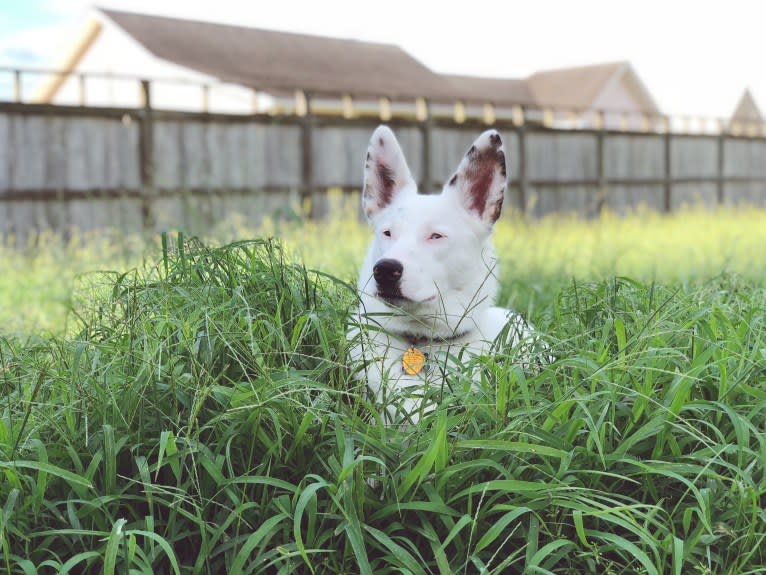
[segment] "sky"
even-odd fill
[[[540,70],[628,59],[662,110],[668,114],[726,117],[731,114],[744,90],[749,87],[763,113],[766,109],[766,0],[656,0],[632,1],[610,0],[497,0],[443,1],[391,0],[367,2],[334,0],[102,0],[95,5],[118,9],[297,32],[317,34],[397,44],[436,72],[504,77],[523,77]],[[87,0],[0,0],[0,66],[52,67],[74,41],[93,4]]]

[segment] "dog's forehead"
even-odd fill
[[[456,219],[456,206],[446,197],[439,195],[432,195],[414,194],[402,198],[391,205],[382,216],[381,225],[390,225],[394,223],[406,226],[428,225],[440,223],[447,223]]]

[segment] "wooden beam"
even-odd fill
[[[78,75],[78,95],[79,105],[83,108],[86,104],[87,99],[86,90],[86,76],[82,73]]]
[[[725,131],[722,130],[718,136],[717,147],[717,165],[716,174],[717,178],[716,187],[716,195],[718,206],[723,205],[724,201],[725,185],[724,186],[725,166],[725,150],[726,136]]]
[[[432,150],[432,138],[433,126],[428,101],[423,98],[417,103],[422,106],[423,118],[420,124],[422,143],[422,163],[421,186],[421,191],[425,193],[431,193],[433,187],[431,158]]]
[[[201,109],[203,113],[208,113],[210,109],[210,87],[208,83],[201,85]]]
[[[354,116],[354,108],[353,99],[350,94],[344,94],[342,98],[342,114],[344,118],[349,119]]]
[[[155,223],[152,211],[152,204],[154,192],[154,133],[151,84],[148,80],[141,80],[141,92],[142,110],[140,116],[139,151],[141,170],[141,213],[143,226],[146,231],[152,231]]]
[[[102,29],[102,23],[93,16],[86,24],[77,41],[55,73],[49,76],[47,80],[41,85],[36,94],[32,97],[32,101],[36,103],[49,103],[53,101],[56,95],[67,79],[93,44],[100,34]]]
[[[430,113],[428,101],[424,97],[420,97],[416,99],[416,118],[418,122],[423,122],[430,118]]]
[[[301,117],[305,117],[309,112],[309,106],[308,97],[306,93],[302,90],[296,90],[294,95],[295,101],[295,115]]]
[[[555,117],[555,112],[550,108],[545,108],[543,111],[543,125],[546,127],[551,127],[554,125]]]
[[[524,125],[525,121],[525,111],[523,106],[519,105],[514,105],[512,108],[512,122],[516,127],[520,127]]]
[[[303,115],[300,125],[301,127],[301,172],[302,178],[301,201],[301,207],[307,211],[307,217],[313,217],[313,207],[311,201],[315,187],[314,176],[313,134],[314,130],[315,117],[311,112],[311,96],[307,93],[301,92],[305,100],[305,104],[307,113]]]
[[[392,115],[391,106],[391,102],[389,98],[385,97],[381,97],[379,100],[379,116],[382,121],[387,122],[391,119]]]
[[[521,208],[523,214],[528,215],[528,205],[527,207],[529,185],[527,177],[527,147],[526,128],[524,124],[518,126],[517,136],[519,151],[519,164],[517,170],[517,178],[519,190],[519,201]]]
[[[665,213],[670,213],[672,205],[672,189],[673,185],[672,172],[672,134],[670,130],[667,130],[663,138],[664,166],[664,191],[663,206]]]
[[[493,125],[496,120],[496,114],[494,105],[490,103],[486,103],[488,104],[484,104],[483,111],[483,120],[485,124],[489,125]]]
[[[597,216],[603,209],[606,203],[608,192],[608,183],[606,173],[605,150],[605,134],[603,128],[603,121],[599,121],[603,129],[598,134],[596,142],[596,150],[597,172],[598,183],[597,190],[594,216]]]
[[[14,70],[14,102],[18,103],[22,103],[22,79],[20,70]]]
[[[460,124],[465,123],[466,119],[466,115],[465,106],[464,102],[460,101],[456,101],[454,105],[453,114],[454,122]]]

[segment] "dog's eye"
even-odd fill
[[[384,230],[383,233],[384,236],[387,237],[391,237],[391,231],[389,230]]]
[[[443,235],[436,232],[435,232],[431,234],[429,238],[431,240],[436,240],[440,239],[444,237]]]

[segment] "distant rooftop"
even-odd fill
[[[269,30],[124,12],[105,9],[101,11],[155,56],[210,75],[223,81],[240,84],[263,90],[292,91],[298,88],[320,94],[350,93],[356,96],[387,96],[393,99],[422,97],[439,98],[448,97],[451,87],[445,79],[428,68],[397,46],[392,45]]]
[[[155,57],[218,79],[223,82],[237,84],[281,96],[302,90],[314,96],[350,96],[360,99],[385,96],[393,100],[413,100],[419,97],[442,103],[461,101],[470,104],[492,103],[498,106],[524,105],[533,108],[553,108],[583,111],[594,108],[609,109],[612,104],[600,97],[618,84],[629,89],[631,106],[638,105],[637,111],[649,114],[660,114],[658,107],[629,62],[617,62],[536,72],[527,78],[508,78],[442,74],[433,71],[396,45],[270,30],[104,9],[99,9],[102,14]],[[67,67],[71,71],[100,34],[99,29],[91,27],[81,39]],[[45,98],[50,99],[61,83],[59,79]]]
[[[731,118],[732,121],[749,122],[759,122],[763,121],[763,117],[749,89],[746,89],[740,99]]]

